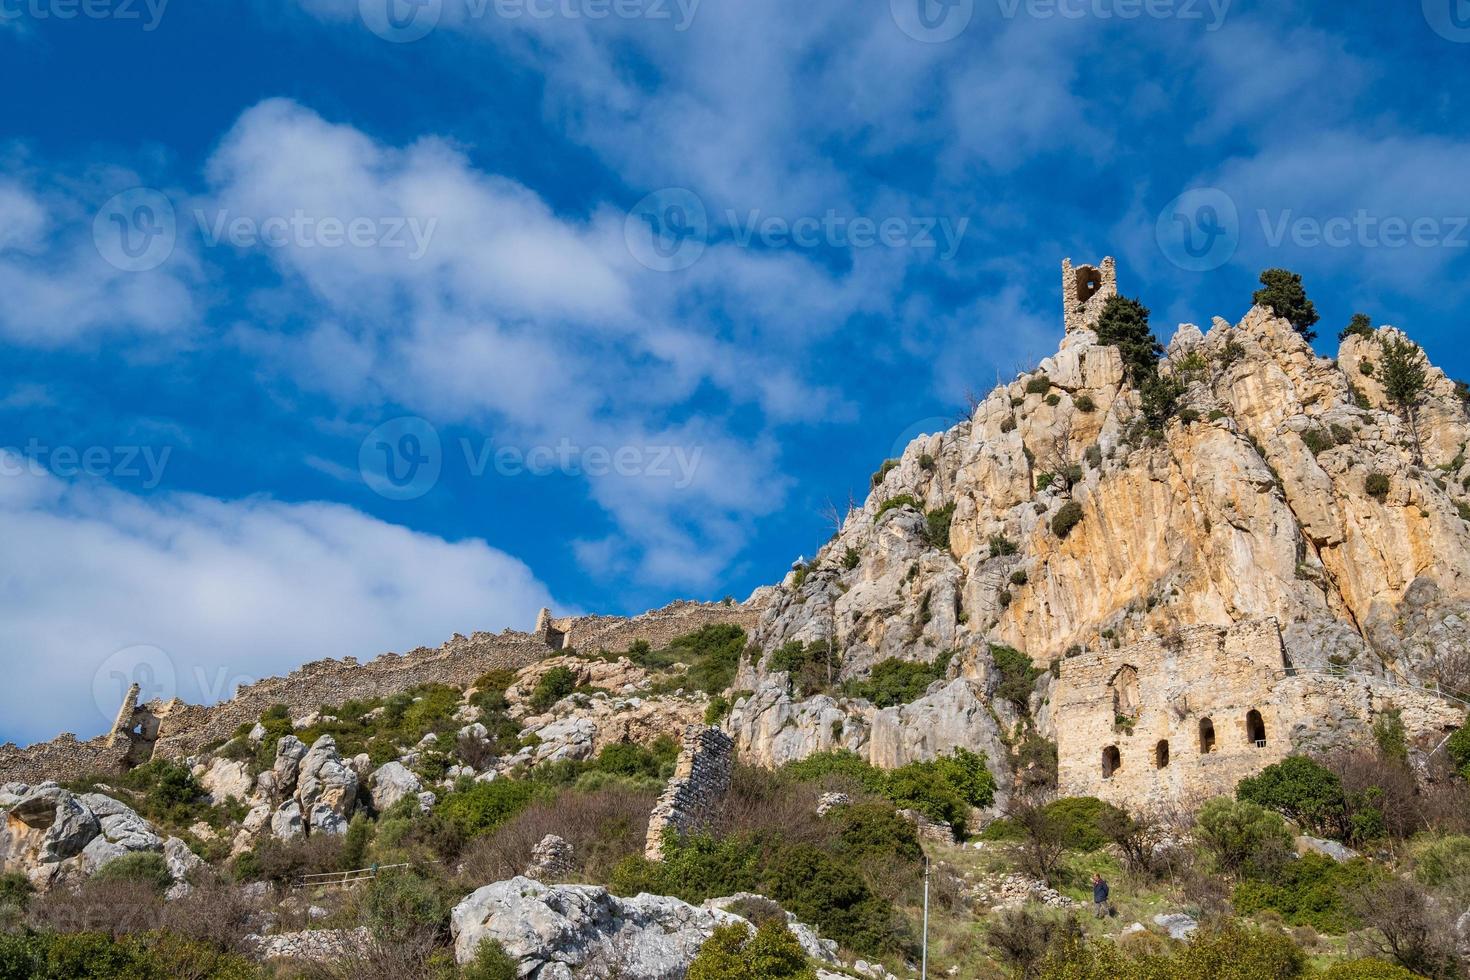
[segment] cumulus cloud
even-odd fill
[[[286,503],[267,498],[225,500],[190,494],[131,495],[99,482],[61,480],[6,452],[0,459],[0,529],[9,555],[0,590],[0,644],[9,672],[0,699],[0,740],[33,741],[67,728],[85,737],[106,729],[129,679],[141,679],[151,692],[203,703],[229,696],[236,685],[325,657],[369,658],[385,651],[437,645],[455,632],[531,627],[537,610],[552,600],[526,564],[476,539],[451,541],[390,524],[346,506],[328,503]]]

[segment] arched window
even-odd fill
[[[1115,714],[1115,730],[1131,728],[1140,715],[1141,709],[1138,681],[1138,671],[1131,665],[1124,665],[1114,674],[1109,683]]]
[[[1104,748],[1102,754],[1102,769],[1104,778],[1110,778],[1121,766],[1121,759],[1119,749],[1111,745]]]
[[[1161,769],[1165,767],[1169,764],[1170,755],[1169,744],[1168,740],[1161,740],[1157,743],[1155,752],[1156,762],[1156,767]]]
[[[1251,709],[1246,716],[1246,730],[1248,741],[1256,747],[1263,748],[1266,744],[1266,730],[1262,716],[1258,710]]]
[[[1202,718],[1199,724],[1199,746],[1201,754],[1207,754],[1214,751],[1216,738],[1213,724],[1210,718]]]

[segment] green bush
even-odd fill
[[[95,881],[122,881],[143,884],[162,892],[172,884],[172,877],[162,854],[154,852],[134,852],[116,858],[103,865],[91,878]]]
[[[1450,834],[1441,836],[1429,835],[1416,838],[1411,844],[1415,878],[1425,885],[1440,887],[1458,883],[1463,887],[1470,886],[1470,836]]]
[[[1336,444],[1330,433],[1319,428],[1309,428],[1300,433],[1301,440],[1314,455],[1318,455],[1327,450],[1333,448]]]
[[[898,862],[922,862],[923,853],[912,824],[898,815],[891,805],[881,802],[854,803],[831,810],[827,818],[839,827],[838,852],[856,867],[889,867]]]
[[[1044,395],[1049,392],[1051,385],[1048,377],[1044,375],[1039,376],[1029,379],[1025,387],[1026,394],[1040,394]]]
[[[425,931],[436,931],[447,926],[454,899],[431,879],[411,868],[386,870],[377,875],[355,900],[360,920],[380,942],[398,945]]]
[[[826,689],[840,670],[840,658],[831,642],[817,640],[807,644],[796,641],[790,641],[771,653],[768,665],[771,670],[787,673],[795,690],[802,696],[810,696]]]
[[[926,762],[916,762],[887,772],[872,766],[850,751],[818,753],[783,767],[784,772],[802,781],[815,781],[831,775],[844,776],[855,781],[868,791],[886,797],[898,807],[917,810],[932,819],[950,825],[959,836],[964,834],[971,807],[984,807],[993,802],[996,786],[985,755],[960,748],[950,755]]]
[[[1423,980],[1419,975],[1401,966],[1373,958],[1361,958],[1335,964],[1322,971],[1319,976],[1319,980]]]
[[[1261,288],[1253,293],[1253,303],[1267,307],[1277,316],[1286,319],[1299,334],[1309,343],[1315,338],[1315,332],[1310,328],[1320,320],[1313,303],[1306,295],[1301,276],[1284,269],[1272,268],[1262,272],[1260,276]]]
[[[706,707],[703,718],[704,723],[708,726],[715,726],[720,724],[729,714],[732,708],[732,702],[723,695],[713,695]]]
[[[1059,935],[1035,972],[1027,975],[1042,980],[1299,980],[1309,975],[1308,958],[1288,936],[1278,933],[1248,929],[1233,921],[1218,927],[1198,930],[1187,944],[1162,948],[1152,945],[1142,947],[1136,955],[1111,941],[1089,942],[1076,931]]]
[[[575,689],[575,675],[567,666],[556,666],[547,671],[540,679],[532,691],[527,703],[535,713],[542,713],[550,709],[556,702],[572,693]]]
[[[157,932],[116,937],[100,933],[0,935],[0,979],[9,980],[164,980],[186,977],[196,980],[257,980],[261,975],[258,967],[242,957],[221,952],[210,945],[170,933]]]
[[[1038,492],[1042,492],[1048,489],[1055,479],[1055,473],[1049,472],[1042,472],[1037,474],[1035,482],[1035,487]]]
[[[1156,375],[1158,360],[1164,349],[1151,331],[1149,324],[1150,311],[1136,299],[1113,296],[1104,303],[1095,328],[1100,345],[1118,347],[1129,382],[1138,388],[1146,378]]]
[[[678,686],[711,695],[723,693],[733,682],[746,641],[746,632],[735,624],[711,624],[692,633],[676,638],[670,646],[669,651],[677,661],[687,663],[690,669],[677,680]]]
[[[856,548],[849,546],[846,550],[842,562],[844,569],[849,570],[856,568],[862,558]]]
[[[918,663],[892,658],[880,662],[874,666],[867,678],[848,682],[844,687],[844,693],[851,697],[866,699],[881,708],[910,703],[923,696],[930,684],[945,676],[953,651],[941,655],[933,664]]]
[[[1091,396],[1086,394],[1080,394],[1074,400],[1074,406],[1080,411],[1086,413],[1091,413],[1096,410],[1096,406],[1095,402]]]
[[[528,780],[502,778],[489,782],[476,782],[461,791],[457,789],[445,795],[435,810],[435,815],[448,822],[466,840],[492,831],[526,807],[535,797],[538,788]]]
[[[1071,531],[1081,520],[1083,516],[1083,511],[1081,505],[1075,501],[1068,501],[1058,511],[1051,521],[1051,529],[1058,538],[1065,539]]]
[[[872,474],[870,481],[871,487],[876,488],[881,484],[891,470],[897,467],[900,463],[895,459],[888,459],[883,462],[878,470]]]
[[[1196,837],[1212,855],[1218,867],[1227,873],[1268,878],[1294,851],[1294,839],[1282,816],[1254,803],[1217,798],[1207,802],[1199,811],[1196,822]]]
[[[1362,922],[1351,910],[1348,897],[1384,875],[1362,858],[1341,864],[1323,855],[1311,853],[1287,863],[1268,880],[1249,879],[1238,883],[1231,898],[1237,913],[1248,914],[1269,910],[1277,912],[1292,926],[1310,926],[1319,932],[1338,935],[1361,928]]]
[[[1011,584],[1018,586],[1023,586],[1027,584],[1029,580],[1028,574],[1025,569],[1020,569],[1012,573],[1009,580]]]
[[[902,494],[884,500],[878,509],[874,517],[875,522],[881,519],[888,511],[902,507],[910,507],[922,513],[923,509],[920,503],[910,494]]]
[[[146,763],[128,772],[120,781],[124,787],[144,792],[144,797],[137,808],[145,817],[155,821],[186,825],[201,817],[209,808],[202,801],[204,791],[187,767],[173,761],[160,758]]]
[[[477,946],[474,958],[459,970],[459,980],[519,980],[520,974],[518,961],[507,954],[502,946],[495,940],[485,939]]]
[[[1347,804],[1341,780],[1327,768],[1305,756],[1291,756],[1239,782],[1236,789],[1237,799],[1272,809],[1294,820],[1314,835],[1342,839],[1348,837],[1345,819]]]
[[[815,980],[815,973],[810,966],[800,944],[784,923],[773,918],[761,924],[753,937],[745,925],[736,923],[717,927],[711,937],[701,947],[687,974],[688,980]]]
[[[1127,818],[1119,808],[1093,797],[1064,797],[1048,803],[1044,808],[1045,813],[1057,826],[1068,849],[1089,852],[1100,850],[1108,843],[1108,837],[1104,833],[1105,821]]]
[[[1466,723],[1453,733],[1446,744],[1446,750],[1461,775],[1470,780],[1470,717],[1467,717]]]
[[[995,534],[990,536],[988,543],[990,557],[1008,556],[1016,553],[1018,549],[1016,543],[1000,534]]]
[[[926,517],[925,541],[932,547],[947,550],[950,545],[950,532],[955,506],[953,502],[928,513]]]
[[[990,644],[989,649],[993,663],[999,676],[994,695],[1012,702],[1023,715],[1029,713],[1029,699],[1036,680],[1044,671],[1035,667],[1029,656],[1003,644]]]
[[[1364,487],[1367,494],[1381,502],[1386,498],[1390,490],[1390,479],[1388,475],[1377,472],[1369,472],[1365,478]]]

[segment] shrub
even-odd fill
[[[98,882],[134,882],[146,885],[161,893],[172,884],[172,877],[162,854],[154,852],[134,852],[114,859],[106,864],[95,873],[90,880]]]
[[[1259,876],[1268,875],[1283,863],[1293,852],[1293,838],[1284,820],[1277,814],[1254,803],[1217,798],[1207,802],[1198,813],[1196,823],[1196,836],[1213,858],[1219,868],[1227,873]]]
[[[1364,488],[1368,495],[1382,502],[1388,495],[1390,488],[1390,480],[1388,475],[1378,472],[1369,472],[1365,478]]]
[[[1251,914],[1267,910],[1277,911],[1290,925],[1311,927],[1322,933],[1339,935],[1361,927],[1361,921],[1349,908],[1347,896],[1383,875],[1365,860],[1359,859],[1341,864],[1323,855],[1309,853],[1297,860],[1287,862],[1269,881],[1248,880],[1238,883],[1231,898],[1236,911],[1242,914]]]
[[[1074,501],[1068,501],[1058,511],[1051,520],[1051,527],[1054,534],[1061,539],[1065,539],[1076,525],[1081,521],[1083,514],[1082,506]]]
[[[496,940],[484,939],[478,946],[472,961],[461,968],[458,975],[461,980],[519,980],[519,962],[507,954],[502,946]]]
[[[1096,410],[1096,406],[1095,402],[1090,395],[1085,394],[1081,394],[1074,399],[1074,405],[1078,411],[1086,413],[1091,413]]]
[[[849,546],[845,552],[842,561],[843,568],[847,570],[852,570],[860,563],[861,557],[856,548]]]
[[[910,494],[901,494],[892,498],[886,499],[879,507],[874,517],[875,523],[879,520],[890,510],[905,506],[910,507],[922,513],[923,509],[920,503]]]
[[[999,431],[1003,434],[1011,432],[1016,429],[1016,420],[1012,417],[1007,417],[1000,422]]]
[[[881,708],[910,703],[922,697],[931,683],[945,676],[951,655],[946,653],[932,664],[917,663],[893,658],[885,659],[874,666],[866,679],[852,681],[845,685],[845,693],[852,697],[863,698]]]
[[[1371,885],[1355,892],[1349,898],[1350,907],[1368,928],[1358,936],[1361,945],[1384,958],[1418,974],[1438,980],[1448,980],[1461,976],[1455,947],[1453,919],[1414,881],[1386,875]]]
[[[716,726],[728,716],[732,708],[731,702],[723,695],[713,695],[710,700],[703,715],[703,722],[708,726]]]
[[[493,830],[526,807],[536,795],[536,788],[530,781],[504,778],[488,782],[475,782],[465,789],[452,791],[443,798],[435,810],[435,815],[446,821],[466,840]]]
[[[950,530],[956,504],[950,503],[927,514],[926,519],[927,523],[925,537],[926,542],[933,547],[947,550],[950,545]]]
[[[1277,316],[1287,320],[1298,333],[1309,343],[1315,338],[1315,332],[1311,328],[1320,319],[1311,300],[1307,298],[1302,282],[1301,276],[1284,269],[1272,268],[1262,272],[1260,276],[1261,288],[1253,293],[1253,303],[1267,307]]]
[[[1315,456],[1333,447],[1335,442],[1329,433],[1319,428],[1311,428],[1303,431],[1299,436],[1307,447]]]
[[[1313,834],[1341,839],[1348,835],[1345,823],[1346,801],[1342,783],[1338,776],[1324,766],[1304,756],[1292,756],[1265,768],[1258,775],[1241,780],[1236,789],[1237,799],[1275,810],[1296,821]]]
[[[747,638],[743,629],[733,624],[711,624],[691,633],[676,638],[666,652],[674,660],[688,664],[688,671],[678,676],[673,683],[687,690],[696,690],[711,695],[719,694],[728,689],[733,682]]]
[[[1446,750],[1457,769],[1466,779],[1470,779],[1470,716],[1466,716],[1468,721],[1450,736],[1446,744]]]
[[[994,534],[988,539],[990,558],[1013,555],[1017,552],[1018,548],[1016,543],[1000,534]]]
[[[1087,852],[1098,851],[1110,841],[1103,830],[1109,821],[1114,821],[1127,815],[1116,807],[1094,797],[1064,797],[1048,803],[1044,808],[1049,818],[1055,821],[1068,849]]]
[[[1018,586],[1023,586],[1028,583],[1029,577],[1025,569],[1018,569],[1011,574],[1010,579],[1011,584]]]
[[[1051,385],[1048,377],[1044,375],[1040,375],[1028,380],[1025,388],[1026,394],[1040,394],[1044,395],[1049,392]]]
[[[1418,975],[1402,967],[1382,960],[1370,958],[1360,958],[1332,965],[1321,972],[1319,980],[1419,980]]]
[[[1051,472],[1040,472],[1036,478],[1035,484],[1037,492],[1042,492],[1048,489],[1055,479],[1055,474]]]
[[[883,482],[889,472],[899,465],[899,461],[895,459],[888,459],[883,462],[878,470],[873,473],[870,479],[870,483],[871,487],[876,488]]]
[[[1414,860],[1414,873],[1417,880],[1426,885],[1437,887],[1458,884],[1462,887],[1470,886],[1470,836],[1458,835],[1420,837],[1412,843],[1411,850]]]
[[[735,923],[717,927],[711,937],[701,947],[687,974],[688,980],[815,980],[815,975],[800,944],[784,922],[770,919],[761,924],[752,937],[746,925]]]
[[[835,645],[830,641],[815,640],[807,644],[797,641],[789,641],[771,654],[768,664],[769,670],[787,673],[793,688],[803,696],[810,696],[827,688],[840,671],[840,657],[835,650]]]
[[[1069,937],[1075,940],[1080,930],[1075,918],[1058,919],[1031,906],[1023,906],[1019,908],[1005,910],[992,917],[986,930],[986,943],[1003,963],[1013,968],[1017,977],[1028,978],[1036,976],[1036,969],[1058,938]]]
[[[990,654],[999,677],[995,690],[995,695],[1010,701],[1023,713],[1029,713],[1029,699],[1036,680],[1044,672],[1035,666],[1029,656],[1003,644],[990,644]]]
[[[898,807],[917,810],[934,820],[948,824],[961,836],[965,833],[971,807],[984,807],[993,802],[996,786],[985,755],[960,748],[950,755],[925,762],[915,762],[887,772],[872,766],[850,751],[818,753],[787,765],[781,770],[802,781],[817,781],[834,774],[852,779],[868,791],[886,797]]]
[[[1371,319],[1364,313],[1354,313],[1350,319],[1349,324],[1339,333],[1338,338],[1340,342],[1351,336],[1372,337],[1373,331]]]
[[[931,454],[925,453],[920,455],[918,462],[920,467],[927,471],[932,471],[935,466],[935,461]]]
[[[1045,402],[1048,406],[1055,407],[1060,404],[1060,395],[1054,393],[1046,396]]]
[[[528,703],[535,713],[542,713],[550,709],[556,702],[572,693],[575,688],[575,675],[567,666],[556,666],[547,671],[540,679],[532,691]]]

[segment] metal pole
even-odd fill
[[[927,980],[927,958],[928,936],[929,902],[929,860],[927,854],[924,854],[924,893],[923,916],[922,963],[921,980]]]

